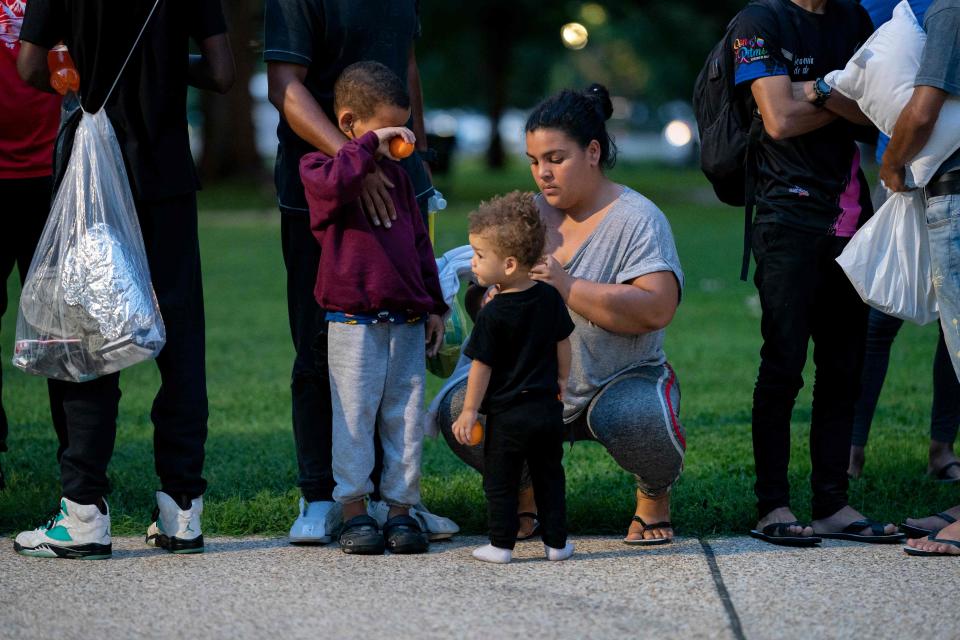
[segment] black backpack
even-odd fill
[[[756,169],[755,148],[762,134],[763,126],[752,98],[737,91],[734,82],[734,66],[731,42],[733,30],[739,18],[739,13],[728,25],[725,35],[710,52],[694,86],[693,103],[700,139],[700,162],[702,171],[710,181],[718,198],[724,203],[735,206],[744,206],[744,251],[740,279],[746,280],[749,268],[753,210],[755,202]],[[783,34],[787,19],[770,0],[757,0],[751,3],[764,5],[776,14]]]

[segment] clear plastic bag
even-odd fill
[[[141,231],[116,135],[104,109],[94,114],[83,113],[75,135],[70,158],[21,292],[13,364],[28,373],[80,383],[124,368],[156,356],[165,343],[165,330],[151,282]]]
[[[922,325],[936,320],[939,314],[933,284],[924,205],[920,191],[893,194],[877,212],[853,237],[837,260],[861,297],[866,303],[889,315]]]

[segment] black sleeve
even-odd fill
[[[63,0],[31,0],[27,5],[20,35],[21,40],[49,49],[58,43],[67,39],[69,31],[68,15]]]
[[[480,311],[475,325],[464,350],[464,355],[472,360],[477,360],[490,366],[494,366],[497,343],[496,332],[496,306],[492,300]]]
[[[198,44],[209,37],[226,33],[227,27],[220,0],[202,0],[194,5],[191,17],[190,37]]]
[[[783,57],[781,51],[782,45],[778,19],[770,8],[757,4],[747,6],[738,16],[731,37],[731,53],[734,57],[735,84],[740,85],[759,78],[783,75],[789,75],[789,66]]]
[[[556,324],[557,329],[556,340],[558,342],[562,341],[569,337],[575,329],[575,325],[570,316],[566,305],[558,291],[551,286],[550,288],[554,295],[556,308],[556,316],[559,320]]]
[[[315,0],[266,0],[265,9],[265,40],[263,57],[266,62],[287,62],[307,66],[313,62],[316,39],[323,33],[323,24],[322,15]]]

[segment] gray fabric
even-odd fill
[[[927,33],[927,39],[915,85],[931,86],[945,91],[953,96],[960,96],[960,0],[935,0],[925,14],[924,27]],[[935,178],[944,173],[960,167],[960,149],[939,167]]]
[[[675,375],[667,364],[633,369],[614,378],[595,395],[579,418],[568,426],[573,440],[591,440],[600,442],[621,467],[635,476],[638,489],[647,496],[657,497],[667,492],[680,475],[684,459],[685,435],[679,421],[680,391]],[[462,409],[466,386],[464,381],[449,391],[440,403],[437,420],[439,427],[452,451],[471,467],[483,474],[483,445],[467,446],[458,443],[451,432],[452,424]],[[520,488],[530,487],[530,477],[525,468]]]
[[[648,199],[631,189],[625,187],[623,193],[613,204],[603,220],[564,267],[572,276],[599,283],[622,284],[641,276],[656,272],[669,271],[674,273],[682,290],[684,279],[670,226],[664,214]],[[570,314],[577,328],[571,336],[572,355],[571,372],[565,401],[564,418],[568,423],[579,415],[602,386],[620,373],[635,367],[663,365],[666,361],[663,347],[664,330],[638,335],[615,334],[595,325],[570,309]]]
[[[419,485],[423,438],[423,408],[425,373],[425,335],[423,323],[409,324],[382,323],[370,325],[356,325],[330,322],[328,326],[328,358],[330,374],[333,426],[333,472],[336,483],[332,498],[339,503],[349,503],[363,498],[374,491],[370,476],[374,466],[374,433],[378,426],[383,449],[383,470],[380,491],[383,500],[391,505],[410,506],[420,503]]]

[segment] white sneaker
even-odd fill
[[[334,532],[341,528],[343,521],[342,506],[332,501],[320,501],[308,502],[301,497],[299,503],[299,515],[291,527],[289,534],[289,541],[293,544],[326,544],[332,541]]]
[[[204,549],[204,541],[201,528],[201,516],[203,509],[203,501],[202,496],[193,499],[189,510],[182,510],[175,500],[164,492],[156,491],[157,507],[154,512],[154,521],[148,528],[145,541],[147,545],[163,548],[173,553],[183,554],[190,553],[202,553]]]
[[[35,557],[85,559],[106,559],[112,556],[109,508],[107,514],[102,514],[96,504],[84,505],[62,498],[59,510],[52,515],[45,524],[32,531],[21,532],[14,541],[14,548],[20,554]]]
[[[459,527],[455,522],[448,518],[431,513],[421,502],[410,509],[410,516],[417,520],[422,530],[427,532],[429,541],[433,542],[448,539],[460,531]],[[375,519],[381,528],[388,519],[389,505],[381,501],[368,501],[368,514]]]

